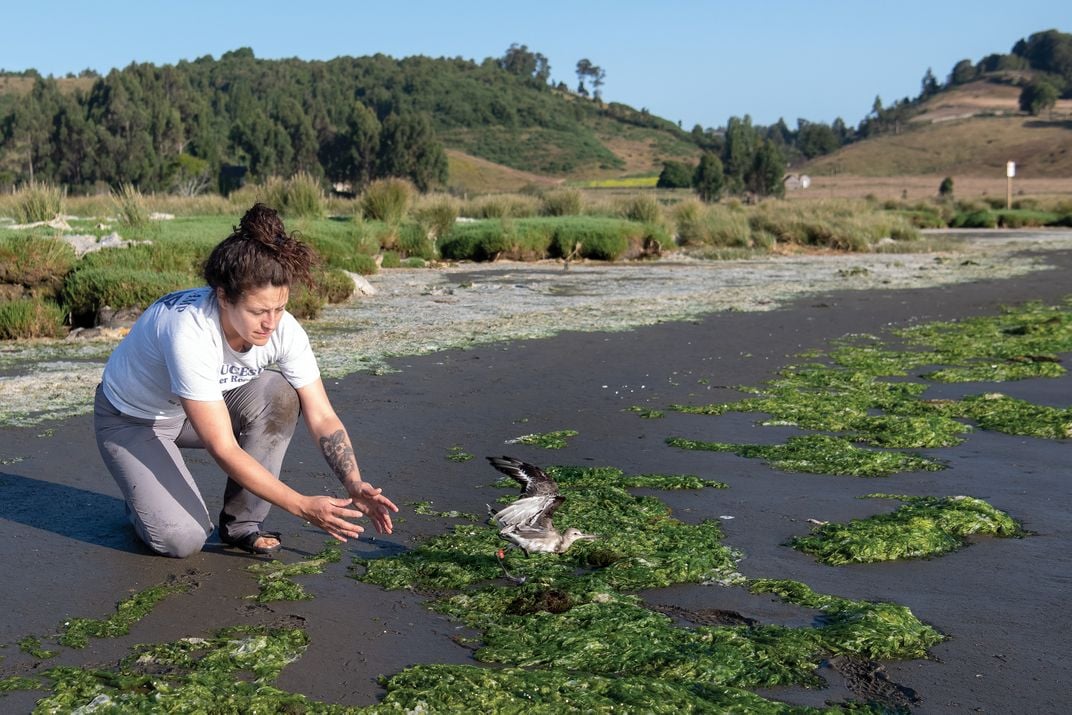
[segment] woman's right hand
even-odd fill
[[[353,501],[347,498],[336,498],[325,496],[304,497],[302,505],[300,516],[341,542],[345,542],[349,538],[357,538],[364,529],[351,521],[365,515],[359,510],[352,507]]]

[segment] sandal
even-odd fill
[[[277,552],[281,549],[281,532],[255,531],[233,540],[227,539],[221,539],[225,544],[245,551],[252,554],[271,554]],[[256,542],[262,537],[268,537],[276,540],[276,545],[265,547],[256,545]]]

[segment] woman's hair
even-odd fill
[[[298,282],[309,282],[316,257],[310,246],[294,236],[288,235],[279,214],[273,209],[261,203],[257,203],[247,211],[231,235],[214,248],[204,266],[203,275],[209,286],[223,291],[229,301],[236,302],[248,291],[266,286],[289,286]]]

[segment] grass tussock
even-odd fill
[[[14,195],[12,209],[16,222],[22,224],[50,221],[64,214],[64,208],[66,191],[62,188],[47,182],[41,182],[33,181],[19,188]]]
[[[149,225],[150,215],[146,200],[142,194],[133,184],[123,183],[117,189],[112,191],[111,196],[115,210],[118,215],[120,225],[130,229],[140,230]]]

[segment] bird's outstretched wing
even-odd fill
[[[533,497],[523,497],[511,503],[494,513],[494,518],[501,528],[524,525],[535,528],[549,528],[551,524],[551,515],[566,498],[560,495],[545,495]]]
[[[554,495],[558,493],[557,483],[539,467],[508,456],[501,457],[487,457],[488,461],[494,468],[512,478],[522,486],[522,497],[532,497]]]

